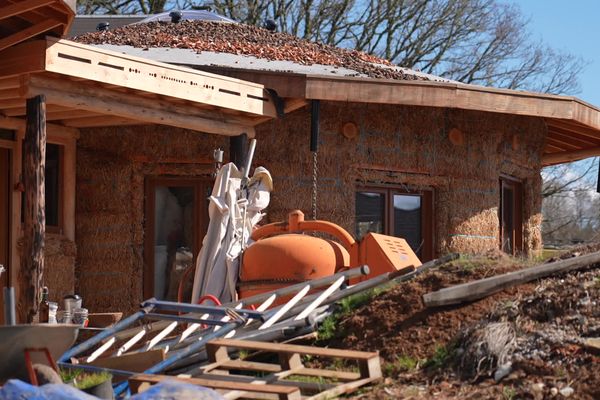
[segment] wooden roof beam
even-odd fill
[[[25,0],[5,6],[5,7],[0,8],[0,20],[3,19],[37,9],[44,6],[49,5],[55,2],[55,0]]]
[[[563,163],[576,161],[584,159],[590,157],[600,156],[600,146],[591,148],[571,151],[560,152],[556,153],[546,154],[542,156],[542,165],[546,166]]]
[[[51,19],[47,19],[43,21],[26,29],[22,30],[0,40],[0,51],[31,38],[55,28],[58,26],[62,25],[62,23]]]
[[[251,137],[255,133],[253,127],[220,120],[218,116],[214,119],[180,112],[179,106],[174,106],[166,102],[142,98],[136,96],[119,93],[99,87],[90,88],[90,86],[74,82],[31,76],[28,83],[27,98],[40,94],[45,94],[48,103],[90,111],[148,123],[174,126],[186,129],[229,136],[235,136],[245,132]]]
[[[64,126],[51,123],[46,123],[46,128],[48,132],[53,135],[68,137],[72,137],[79,138],[79,130],[75,128],[69,127]],[[24,131],[26,124],[25,120],[20,118],[8,117],[0,115],[0,128]]]
[[[87,117],[67,119],[62,120],[61,123],[66,126],[78,128],[86,128],[99,127],[116,126],[139,125],[143,125],[147,123],[132,119],[128,118],[117,117],[106,115],[96,115],[92,117]]]

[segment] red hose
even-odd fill
[[[197,301],[197,304],[201,304],[206,300],[211,300],[215,305],[220,306],[221,306],[221,303],[218,298],[217,299],[214,295],[208,294],[203,296]]]

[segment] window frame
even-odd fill
[[[154,297],[154,272],[155,274],[154,245],[153,239],[155,236],[155,191],[157,186],[188,187],[193,187],[196,204],[193,211],[193,234],[195,239],[192,247],[193,259],[192,264],[195,265],[201,248],[204,236],[201,232],[206,232],[209,223],[208,208],[208,201],[206,204],[206,209],[202,212],[200,203],[208,199],[202,197],[202,191],[204,187],[208,190],[212,188],[214,182],[208,177],[198,176],[149,175],[145,177],[144,193],[145,197],[144,204],[144,263],[142,275],[142,289],[144,298],[149,298]]]
[[[361,192],[380,193],[384,195],[384,207],[383,234],[390,236],[394,236],[393,195],[408,195],[419,196],[421,199],[421,236],[423,243],[420,260],[427,261],[434,259],[434,246],[435,242],[434,231],[434,213],[435,209],[434,192],[434,188],[416,188],[405,185],[389,185],[375,184],[371,185],[367,184],[361,184],[356,187],[355,193]],[[355,233],[356,231],[356,214],[355,216]]]
[[[504,187],[510,188],[513,192],[513,199],[512,203],[513,217],[512,219],[513,229],[511,233],[512,237],[512,250],[509,254],[516,256],[524,251],[523,244],[523,224],[524,220],[523,209],[524,198],[523,187],[523,181],[514,177],[506,175],[500,175],[499,180],[499,189],[500,189],[498,214],[499,222],[499,249],[505,253],[504,246]]]

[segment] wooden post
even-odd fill
[[[21,300],[20,315],[22,321],[32,322],[37,314],[40,298],[44,267],[45,210],[45,167],[46,145],[46,109],[45,96],[40,95],[27,99],[26,128],[24,140],[23,178],[25,192],[23,242],[23,248],[21,262],[21,272],[19,282],[21,290],[20,296]]]

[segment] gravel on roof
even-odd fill
[[[116,45],[125,45],[141,48],[174,48],[191,49],[197,52],[208,51],[253,56],[269,60],[285,60],[304,65],[320,64],[347,68],[372,78],[404,80],[429,80],[426,77],[391,68],[392,64],[388,61],[356,50],[345,49],[316,42],[308,41],[286,33],[271,32],[265,29],[250,25],[194,20],[187,20],[179,23],[163,22],[138,23],[103,32],[91,32],[71,39],[77,42],[93,45],[107,44]]]

